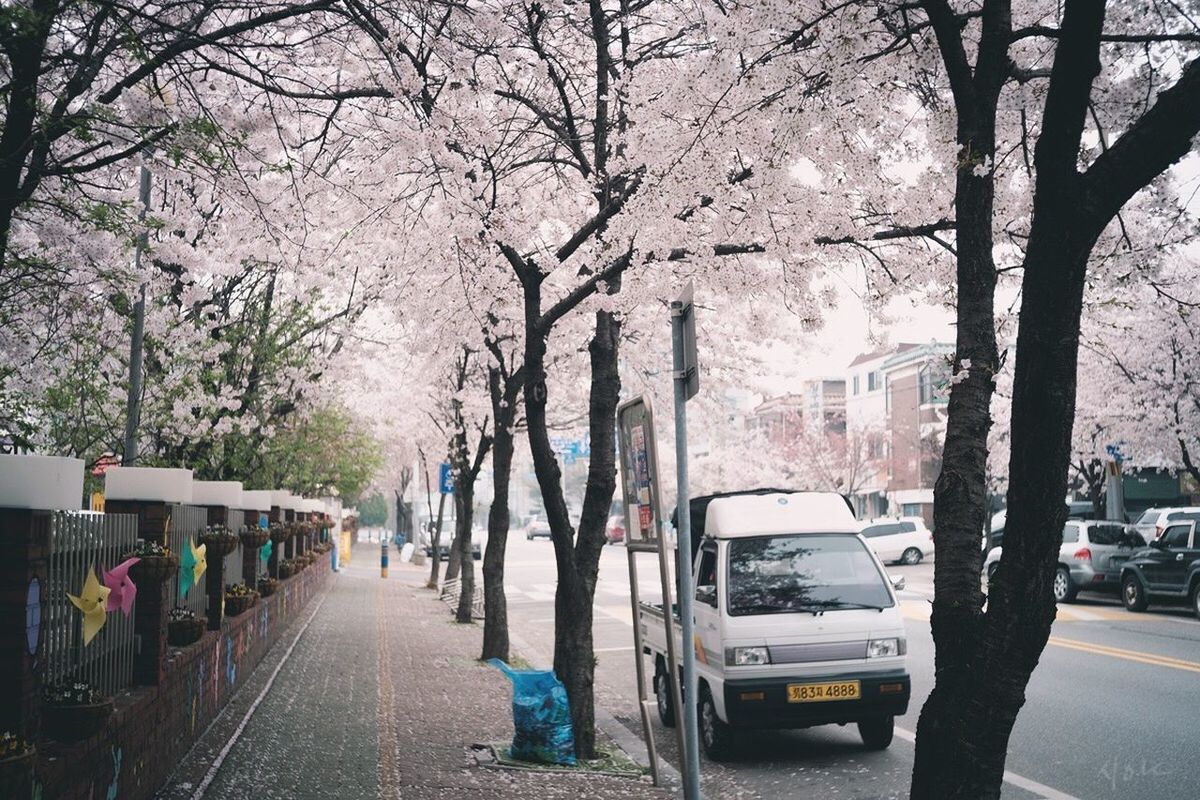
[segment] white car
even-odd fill
[[[902,517],[871,520],[862,527],[861,533],[880,560],[886,563],[916,564],[935,553],[933,536],[921,517]]]
[[[1195,520],[1200,521],[1200,507],[1187,507],[1151,508],[1146,510],[1133,524],[1148,544],[1160,537],[1163,531],[1170,522],[1183,522]]]

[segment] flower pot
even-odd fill
[[[243,546],[252,549],[256,549],[264,545],[267,541],[269,537],[269,533],[266,529],[256,528],[242,530],[240,534],[240,539]]]
[[[280,564],[278,567],[278,575],[280,579],[286,579],[291,577],[294,573],[294,567],[290,564]]]
[[[234,534],[204,534],[199,537],[200,543],[206,546],[206,556],[220,558],[230,554],[236,550],[239,542],[238,536]]]
[[[110,698],[98,703],[83,705],[44,705],[42,711],[42,723],[44,732],[52,738],[61,742],[74,742],[89,738],[102,730],[113,709],[113,703]]]
[[[9,797],[16,798],[32,796],[33,773],[36,760],[36,749],[31,747],[23,753],[5,758],[0,760],[0,797]]]
[[[225,614],[230,617],[237,616],[253,606],[258,598],[257,593],[252,593],[248,595],[225,596]]]
[[[291,535],[287,526],[281,527],[274,527],[270,529],[269,536],[272,542],[277,545],[284,543]]]
[[[203,635],[207,626],[206,620],[199,618],[168,621],[168,641],[171,646],[178,647],[185,647],[198,641]]]
[[[275,593],[278,587],[278,580],[267,578],[258,580],[257,589],[260,597],[268,597]]]
[[[141,559],[130,568],[129,575],[137,585],[157,583],[161,583],[174,575],[180,565],[178,555],[172,554],[168,556],[135,556]]]

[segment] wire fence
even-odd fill
[[[42,609],[42,623],[45,639],[46,681],[50,684],[71,680],[85,680],[110,696],[132,684],[134,645],[134,619],[118,610],[107,614],[104,625],[89,644],[83,643],[83,615],[68,598],[68,593],[80,596],[90,568],[94,570],[98,581],[102,579],[102,570],[111,569],[120,563],[124,554],[134,549],[137,539],[137,516],[129,514],[102,514],[90,512],[62,511],[53,513],[51,525],[51,544],[47,580],[46,602]]]
[[[168,506],[169,519],[167,536],[170,549],[180,557],[181,565],[191,544],[199,544],[198,537],[207,529],[207,511],[202,507],[178,504]],[[182,565],[172,580],[172,598],[176,606],[188,608],[198,616],[204,617],[206,612],[206,595],[203,574],[199,581],[192,581],[186,592],[181,592],[181,587],[186,585],[183,581],[183,570]]]

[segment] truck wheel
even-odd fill
[[[859,721],[857,726],[866,749],[874,751],[886,749],[892,741],[894,728],[894,716],[885,716],[883,717],[875,717]]]
[[[1194,586],[1192,592],[1192,608],[1195,615],[1200,620],[1200,582],[1197,582]]]
[[[1126,609],[1135,612],[1145,611],[1148,605],[1144,589],[1141,582],[1135,574],[1129,573],[1122,578],[1122,599]]]
[[[654,678],[654,687],[656,698],[656,704],[660,721],[664,727],[673,728],[676,724],[676,718],[668,673],[661,667],[661,660],[656,666]]]
[[[699,692],[700,696],[698,715],[699,738],[706,757],[713,761],[723,761],[729,758],[732,748],[732,733],[730,727],[719,718],[711,692],[706,685],[702,685]]]
[[[903,553],[901,559],[901,563],[905,565],[916,565],[922,560],[923,556],[922,552],[918,549],[914,547],[909,547]]]

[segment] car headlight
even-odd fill
[[[891,657],[902,655],[904,653],[903,640],[896,638],[887,638],[885,639],[877,639],[869,641],[868,650],[867,654],[868,658]]]
[[[771,663],[768,648],[760,646],[752,647],[738,647],[726,649],[726,666],[734,666],[764,665]]]

